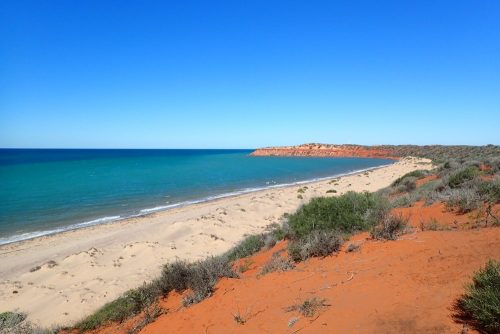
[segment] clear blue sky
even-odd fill
[[[500,0],[364,1],[140,1],[41,1],[3,0],[0,5],[0,147],[47,147],[186,148],[248,148],[309,142],[378,144],[500,144]]]

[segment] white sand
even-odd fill
[[[298,198],[298,189],[305,185],[270,189],[188,206],[128,220],[76,230],[7,245],[0,246],[0,312],[16,310],[27,313],[30,320],[43,326],[68,325],[91,313],[104,304],[114,299],[127,290],[136,287],[158,275],[162,265],[177,258],[192,260],[222,253],[237,243],[244,235],[262,232],[268,225],[279,222],[283,214],[292,212],[313,197],[332,195],[325,192],[334,188],[339,195],[349,190],[360,191],[374,191],[387,186],[398,177],[416,169],[430,169],[432,165],[428,159],[406,158],[390,166],[364,173],[342,177],[338,182],[324,181],[309,183],[302,199]],[[42,268],[31,272],[37,265]],[[55,261],[55,265],[50,265],[48,261]]]

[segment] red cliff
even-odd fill
[[[290,156],[313,157],[361,157],[380,158],[399,159],[392,150],[375,146],[345,145],[317,144],[302,144],[304,145],[294,146],[272,147],[258,149],[251,153],[252,156]]]

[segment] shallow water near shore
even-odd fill
[[[393,160],[364,158],[249,157],[250,150],[53,150],[1,149],[0,157],[0,244],[21,240],[71,229],[103,223],[221,197],[282,185],[323,178],[390,164]]]

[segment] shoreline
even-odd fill
[[[277,189],[329,180],[336,178],[353,175],[390,166],[396,162],[395,160],[393,163],[336,174],[329,176],[310,179],[288,183],[276,184],[258,188],[245,188],[241,190],[209,196],[202,198],[183,201],[162,206],[148,208],[138,209],[140,213],[122,216],[107,216],[98,218],[83,222],[72,224],[64,227],[60,227],[52,230],[28,232],[11,236],[0,238],[0,253],[2,246],[11,245],[15,243],[21,243],[34,239],[47,237],[76,230],[79,230],[101,225],[112,224],[119,223],[126,220],[136,218],[142,218],[155,213],[164,212],[175,209],[197,204],[206,203],[226,198],[236,197],[240,195],[249,194],[270,189]],[[23,238],[24,235],[29,235]]]
[[[231,248],[246,235],[264,232],[269,225],[281,222],[283,214],[293,212],[314,197],[339,195],[348,191],[375,191],[387,186],[397,178],[415,169],[431,169],[433,164],[428,159],[406,158],[387,166],[354,173],[346,176],[334,176],[324,180],[271,188],[152,213],[146,215],[8,244],[0,245],[0,312],[17,310],[27,314],[29,320],[46,327],[53,325],[68,325],[74,323],[125,292],[155,278],[160,272],[164,264],[176,259],[193,261],[220,254]],[[298,196],[299,188],[308,188],[304,191]],[[337,194],[326,193],[333,188]]]

